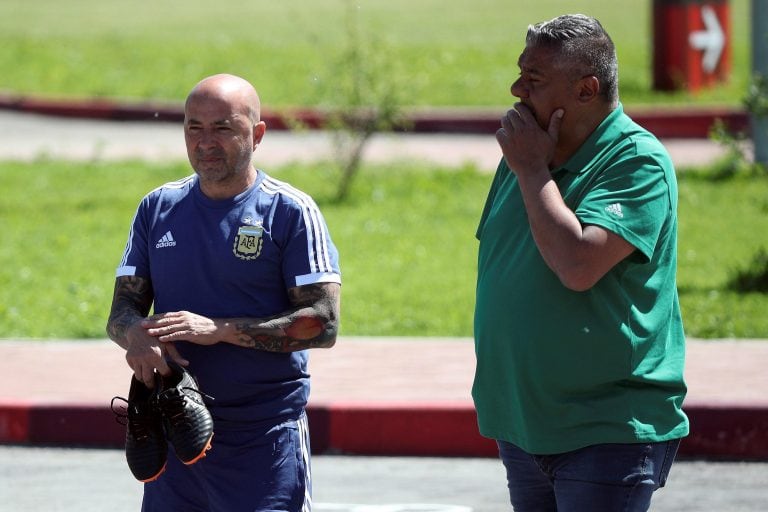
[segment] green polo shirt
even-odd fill
[[[677,187],[673,166],[663,144],[624,114],[620,104],[602,123],[567,163],[552,172],[565,201],[583,224],[598,225],[621,236],[638,250],[614,267],[591,289],[580,293],[565,288],[543,260],[533,240],[517,180],[502,158],[492,185],[477,231],[479,243],[475,320],[476,373],[472,392],[481,434],[515,444],[530,453],[543,454],[560,453],[599,443],[658,442],[682,437],[688,434],[688,421],[681,408],[686,391],[683,375],[685,342],[676,287]]]

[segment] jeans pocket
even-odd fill
[[[665,456],[660,469],[659,480],[659,486],[664,487],[666,483],[667,479],[680,444],[680,439],[677,439],[666,442]]]

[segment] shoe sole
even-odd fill
[[[164,472],[166,468],[167,464],[167,461],[162,467],[156,474],[149,478],[145,479],[137,479],[142,483],[147,483],[152,482],[158,479]]]
[[[198,455],[194,458],[188,461],[181,460],[186,465],[191,465],[195,463],[207,455],[207,451],[211,449],[212,444],[213,432],[207,441],[205,446]]]

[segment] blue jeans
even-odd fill
[[[516,512],[579,512],[588,511],[611,512],[636,512],[649,510],[652,493],[664,485],[679,445],[680,439],[660,443],[618,444],[602,444],[590,446],[570,452],[551,455],[531,455],[509,442],[497,441],[500,457],[506,469],[511,503]]]

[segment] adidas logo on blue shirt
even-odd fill
[[[176,242],[172,236],[171,231],[167,231],[163,237],[157,242],[156,247],[157,248],[172,247],[176,245]]]

